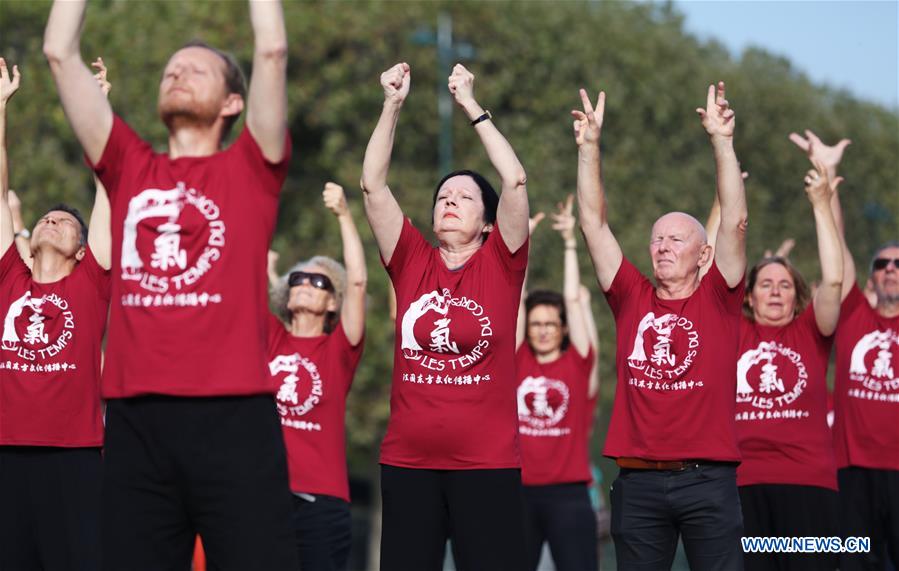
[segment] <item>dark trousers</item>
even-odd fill
[[[838,495],[836,491],[816,486],[773,484],[743,486],[739,488],[744,524],[744,537],[836,537],[839,533],[838,510]],[[838,558],[836,554],[825,553],[746,553],[744,557],[746,571],[779,571],[832,570],[837,568]]]
[[[840,569],[849,571],[862,570],[878,571],[888,569],[887,559],[891,560],[894,569],[899,567],[899,471],[874,469],[855,467],[849,467],[838,470],[838,480],[842,529],[842,537],[869,537],[871,541],[871,551],[865,554],[840,554]]]
[[[283,438],[273,399],[269,396],[194,398],[151,396],[108,401],[102,517],[103,568],[109,571],[189,571],[196,533],[201,534],[209,569],[295,571],[299,565],[290,525],[291,503]]]
[[[94,571],[100,568],[100,504],[102,472],[100,448],[76,448],[0,446],[0,571]]]
[[[314,502],[294,495],[293,502],[294,506],[292,520],[301,571],[346,571],[351,544],[351,521],[350,504],[343,499],[324,495],[314,495]]]
[[[615,546],[617,563],[620,570],[667,570],[671,568],[680,535],[692,571],[712,570],[737,571],[743,569],[742,544],[742,518],[736,482],[736,467],[728,465],[701,464],[682,471],[638,470],[622,469],[611,487],[611,502],[612,514],[611,531]]]
[[[478,570],[491,571],[520,571],[523,567],[523,549],[522,496],[519,469],[459,470],[440,470],[412,469],[381,465],[381,481],[383,508],[381,549],[381,571],[440,571],[443,567],[446,540],[451,539],[456,568],[462,571]]]
[[[586,483],[569,483],[556,485],[528,486],[523,487],[525,518],[525,544],[526,570],[536,570],[539,564],[543,543],[548,541],[554,565],[557,571],[598,571],[598,552],[596,515],[592,508]]]

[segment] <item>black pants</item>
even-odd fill
[[[736,468],[728,465],[703,464],[681,471],[633,470],[622,469],[611,487],[611,502],[612,514],[611,531],[615,546],[618,570],[669,570],[676,552],[678,537],[682,539],[690,567],[694,571],[711,570],[738,571],[743,569],[742,537],[742,518],[736,482]]]
[[[548,542],[556,571],[598,571],[597,521],[589,498],[587,483],[564,484],[537,486],[527,486],[523,487],[525,516],[526,570],[536,570],[539,564],[543,543]]]
[[[314,501],[295,496],[293,500],[294,506],[292,518],[301,571],[346,571],[351,544],[351,521],[350,504],[343,499],[324,495],[314,495]]]
[[[834,537],[839,535],[838,508],[838,495],[836,491],[816,486],[766,484],[739,487],[744,523],[744,537]],[[746,553],[744,557],[746,571],[767,571],[832,570],[837,568],[838,558],[836,554],[825,553]]]
[[[412,469],[381,465],[381,480],[383,511],[381,547],[381,571],[440,571],[443,567],[446,540],[451,538],[456,568],[461,571],[481,570],[488,571],[520,571],[523,567],[523,549],[522,496],[519,469],[464,470],[440,470]]]
[[[100,505],[102,470],[100,448],[73,448],[0,446],[0,571],[60,570],[96,571],[100,566]]]
[[[887,559],[892,561],[893,568],[899,568],[899,471],[874,469],[855,467],[848,467],[838,470],[838,483],[840,491],[840,506],[843,537],[869,537],[871,541],[871,551],[866,554],[842,554],[840,558],[840,569],[852,571],[857,570],[888,570]]]
[[[295,571],[299,565],[290,525],[291,503],[283,438],[273,399],[269,396],[198,398],[152,396],[108,401],[102,519],[103,568],[107,570],[188,571],[196,533],[201,535],[210,571],[263,569],[277,571]]]

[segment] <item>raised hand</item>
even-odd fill
[[[464,107],[465,104],[474,101],[473,87],[475,76],[460,64],[456,64],[453,69],[451,74],[448,78],[448,90],[454,97],[455,102]]]
[[[101,57],[98,57],[95,61],[90,64],[92,68],[96,69],[97,73],[94,74],[94,78],[97,80],[104,95],[108,97],[108,95],[111,89],[111,84],[107,79],[107,73],[108,71]]]
[[[545,214],[542,212],[537,212],[533,217],[529,218],[528,229],[530,237],[538,225],[545,217]]]
[[[696,111],[700,116],[702,124],[710,138],[732,138],[734,134],[735,120],[735,112],[729,107],[729,103],[725,97],[725,84],[722,80],[716,85],[710,85],[707,94],[707,102],[705,110],[697,107]]]
[[[340,217],[348,214],[349,212],[343,187],[333,182],[327,182],[322,193],[325,206],[336,216]]]
[[[574,233],[576,221],[573,211],[573,204],[574,196],[570,193],[564,201],[557,204],[557,212],[552,214],[553,224],[553,229],[559,232],[562,238],[567,242],[575,239]]]
[[[581,88],[579,92],[583,107],[583,111],[577,110],[572,110],[571,113],[574,118],[573,126],[576,142],[579,147],[585,144],[597,144],[600,137],[604,116],[605,100],[606,96],[604,91],[600,91],[597,100],[595,108],[591,103],[586,90]]]
[[[20,84],[20,74],[17,65],[13,65],[11,77],[5,59],[0,58],[0,105],[5,106],[8,101],[18,89]]]
[[[402,104],[409,92],[411,83],[411,68],[407,63],[403,62],[395,65],[381,74],[380,79],[386,101],[398,104]]]
[[[811,130],[804,130],[805,136],[804,137],[796,133],[790,133],[789,138],[795,145],[805,152],[812,162],[818,161],[826,167],[833,173],[841,161],[844,152],[847,146],[851,145],[851,140],[844,138],[834,145],[826,145]]]
[[[815,168],[809,170],[804,178],[805,190],[809,199],[813,204],[822,202],[829,203],[836,189],[842,181],[842,176],[831,181],[827,166],[818,161],[814,161]]]

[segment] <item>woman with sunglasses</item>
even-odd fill
[[[831,205],[834,186],[824,165],[818,164],[804,176],[805,190],[815,218],[821,274],[821,281],[813,297],[805,280],[788,259],[777,256],[762,258],[748,273],[740,334],[735,415],[738,444],[743,459],[736,472],[746,537],[832,537],[838,535],[836,466],[827,419],[827,373],[828,361],[840,313],[843,260],[840,240]],[[746,553],[744,558],[746,570],[791,569],[835,569],[837,559],[831,554]],[[708,236],[715,236],[718,217],[713,207]]]
[[[528,210],[524,170],[511,147],[473,96],[474,76],[461,65],[455,65],[447,86],[475,130],[501,180],[501,197],[476,171],[457,171],[444,176],[435,190],[431,220],[438,246],[431,245],[403,214],[387,183],[396,124],[410,85],[411,75],[409,65],[400,62],[380,76],[385,98],[382,112],[366,150],[362,178],[366,213],[397,296],[396,342],[391,395],[391,413],[381,451],[382,520],[381,569],[442,570],[446,540],[450,537],[458,569],[520,570],[522,566],[521,488],[514,373],[516,315],[527,262]]]
[[[524,486],[526,569],[537,570],[544,542],[548,542],[555,568],[561,571],[598,570],[597,523],[589,496],[591,476],[588,446],[599,383],[597,364],[598,340],[587,289],[581,287],[574,231],[573,196],[569,195],[553,216],[553,228],[561,235],[564,245],[563,293],[541,290],[531,292],[522,302],[519,313],[517,340],[518,413],[522,460],[522,482]]]
[[[362,244],[345,199],[343,188],[329,181],[323,192],[324,204],[338,219],[343,245],[344,266],[329,257],[316,256],[295,265],[273,292],[273,304],[280,318],[272,317],[269,334],[269,368],[276,391],[276,403],[280,416],[287,453],[290,487],[294,494],[293,522],[301,570],[346,570],[351,540],[350,503],[345,452],[345,418],[346,398],[362,353],[365,322],[366,269]]]

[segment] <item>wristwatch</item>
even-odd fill
[[[14,236],[15,238],[21,237],[26,239],[30,238],[31,234],[29,230],[26,228],[20,231],[15,233]]]

